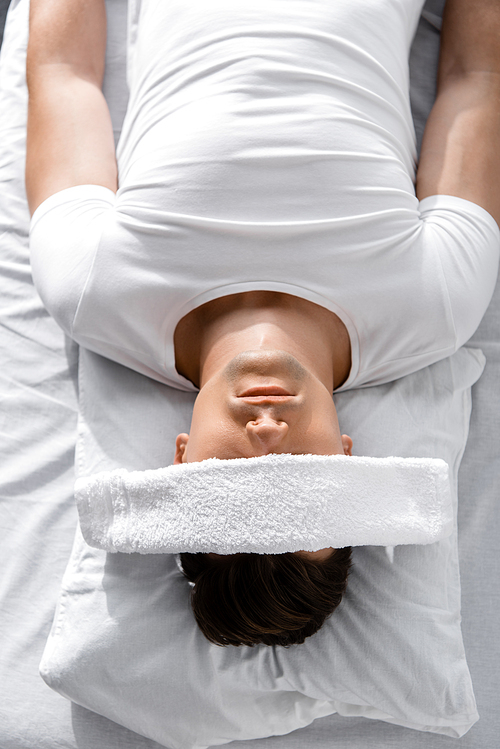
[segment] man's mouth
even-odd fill
[[[246,398],[261,398],[270,397],[278,399],[279,398],[286,398],[293,397],[293,394],[279,386],[271,385],[260,386],[249,388],[242,393],[237,397]]]

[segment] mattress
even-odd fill
[[[48,688],[39,676],[38,667],[51,626],[60,583],[71,551],[77,519],[73,493],[77,411],[77,382],[78,348],[63,334],[44,309],[31,281],[27,235],[29,219],[23,185],[26,92],[23,74],[28,0],[11,0],[0,61],[0,547],[0,744],[3,749],[119,749],[152,749],[160,745],[75,704]],[[499,570],[500,506],[497,487],[500,482],[499,436],[500,426],[500,293],[498,286],[490,306],[470,345],[482,349],[487,361],[484,373],[473,389],[473,407],[469,439],[460,470],[458,526],[462,592],[462,628],[480,719],[459,742],[468,749],[495,749],[500,733],[498,698],[500,683],[500,649],[497,624],[500,613],[500,579]],[[304,749],[393,747],[438,749],[450,743],[449,737],[425,734],[374,720],[330,715],[288,735],[241,742],[252,749]],[[427,2],[412,51],[412,104],[419,138],[434,95],[434,77],[439,41],[438,28],[442,2]],[[123,68],[126,27],[126,1],[112,0],[107,3],[109,17],[108,70]],[[106,94],[113,100],[114,126],[118,133],[128,97],[124,76]]]

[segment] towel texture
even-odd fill
[[[213,459],[152,470],[129,472],[123,468],[77,480],[75,490],[83,536],[89,545],[112,552],[144,553],[213,552],[223,554],[246,552],[274,554],[302,550],[313,551],[327,547],[374,545],[428,544],[450,535],[453,525],[448,466],[443,460],[392,457],[384,458],[308,455],[271,454],[259,457],[228,460]]]

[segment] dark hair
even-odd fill
[[[287,553],[275,555],[250,553],[213,557],[203,553],[181,553],[180,558],[184,574],[194,585],[191,591],[191,604],[196,621],[205,637],[212,643],[223,646],[260,644],[287,646],[304,643],[305,638],[315,634],[339,604],[346,587],[351,560],[351,547],[334,550],[326,560],[316,562],[297,553]]]

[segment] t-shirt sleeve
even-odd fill
[[[456,339],[456,348],[466,343],[477,329],[493,295],[498,272],[500,251],[500,233],[499,226],[491,215],[479,205],[454,196],[438,195],[428,197],[421,201],[419,206],[427,241],[438,251],[455,327]]]
[[[72,338],[74,320],[99,244],[104,223],[115,203],[115,193],[104,186],[84,185],[65,189],[52,195],[37,208],[32,217],[30,227],[30,250],[32,274],[35,286],[47,310],[65,332]]]

